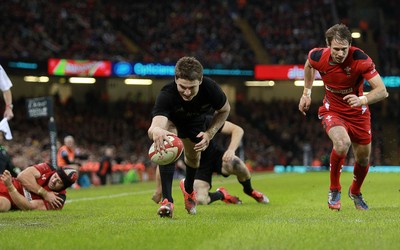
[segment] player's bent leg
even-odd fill
[[[196,179],[194,182],[194,188],[196,195],[197,204],[202,205],[206,205],[210,203],[209,191],[210,187],[209,183],[205,181]]]
[[[368,173],[369,169],[369,160],[371,149],[371,143],[364,145],[353,143],[353,150],[355,157],[356,162],[354,166],[353,175],[353,180],[348,192],[349,197],[353,200],[356,209],[361,210],[368,210],[369,208],[362,195],[361,191],[361,187]]]
[[[361,193],[361,187],[368,173],[369,169],[369,161],[371,149],[371,143],[364,145],[353,143],[353,150],[355,158],[355,162],[354,166],[353,175],[354,177],[351,186],[351,193],[357,195]]]
[[[222,174],[227,175],[232,175],[230,174],[236,175],[239,182],[243,187],[243,191],[248,195],[255,199],[258,203],[262,203],[266,204],[270,202],[268,197],[262,193],[253,189],[251,183],[251,174],[249,170],[241,159],[237,157],[232,161],[227,163],[223,163],[222,169],[221,170]]]
[[[193,149],[195,144],[194,142],[190,141],[190,139],[184,138],[182,141],[184,145],[184,161],[186,165],[188,165],[193,168],[198,168],[200,165],[201,152],[198,152]]]
[[[341,186],[340,179],[342,167],[343,165],[349,149],[351,145],[351,141],[349,136],[341,120],[337,121],[338,125],[331,127],[326,131],[333,144],[333,148],[330,157],[330,183],[328,197],[328,208],[339,211],[341,208]]]
[[[0,197],[0,212],[6,212],[10,210],[11,208],[11,203],[8,199],[4,197]]]
[[[238,180],[240,181],[244,181],[251,178],[251,175],[249,170],[246,166],[245,164],[239,157],[235,156],[235,157],[232,161],[228,162],[223,162],[221,170],[221,173],[226,176],[233,175],[237,176]]]
[[[344,126],[334,126],[329,129],[328,134],[328,135],[331,140],[332,141],[334,150],[340,155],[347,155],[349,149],[351,145],[351,140]]]
[[[185,190],[190,195],[193,191],[193,185],[197,169],[200,165],[201,152],[198,152],[193,149],[195,144],[188,139],[183,139],[184,147],[184,163],[186,167],[186,175],[184,184]]]
[[[195,144],[188,139],[182,139],[184,146],[184,162],[186,166],[186,178],[181,180],[180,187],[183,193],[184,197],[185,204],[185,208],[188,212],[188,213],[193,215],[196,214],[196,204],[197,206],[196,196],[195,192],[193,188],[195,176],[197,169],[200,165],[201,152],[198,152],[193,149]]]

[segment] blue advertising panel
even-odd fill
[[[135,76],[156,76],[165,77],[174,76],[174,71],[175,65],[170,65],[158,63],[144,63],[136,62],[138,63],[122,62],[114,62],[112,68],[112,75],[120,77]],[[232,76],[254,76],[254,70],[232,69],[212,69],[204,68],[204,74],[207,75]]]

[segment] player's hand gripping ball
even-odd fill
[[[166,165],[174,162],[178,160],[178,159],[181,155],[183,151],[183,143],[181,139],[174,135],[168,135],[169,140],[172,142],[173,146],[172,146],[166,141],[164,141],[165,148],[166,149],[160,152],[155,152],[154,146],[154,142],[151,146],[148,152],[149,158],[150,156],[151,161],[159,165]]]

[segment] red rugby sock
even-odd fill
[[[341,191],[340,178],[342,167],[343,166],[346,155],[339,155],[333,148],[330,157],[330,190],[336,190]]]
[[[365,167],[364,167],[360,165],[356,162],[354,166],[353,175],[353,180],[350,189],[351,194],[358,195],[362,192],[360,190],[362,185],[362,184],[367,174],[369,169],[369,165],[368,165]]]

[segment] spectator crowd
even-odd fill
[[[0,38],[0,57],[10,59],[46,60],[50,57],[76,59],[175,63],[182,55],[191,55],[197,57],[206,67],[221,68],[251,68],[257,62],[255,52],[245,34],[254,33],[268,55],[270,64],[302,64],[309,50],[316,46],[325,46],[323,31],[334,23],[341,22],[351,24],[359,22],[351,19],[351,14],[357,8],[356,1],[309,0],[305,1],[273,0],[267,1],[257,0],[249,1],[245,0],[237,1],[233,0],[215,1],[208,0],[194,1],[142,1],[128,2],[120,0],[110,1],[100,0],[72,1],[36,0],[29,1],[11,0],[0,4],[1,17]],[[398,75],[400,59],[398,17],[395,11],[396,1],[392,0],[373,7],[382,12],[383,20],[379,26],[374,26],[372,32],[379,52],[380,71],[384,75]],[[246,26],[238,26],[238,17],[250,25]]]

